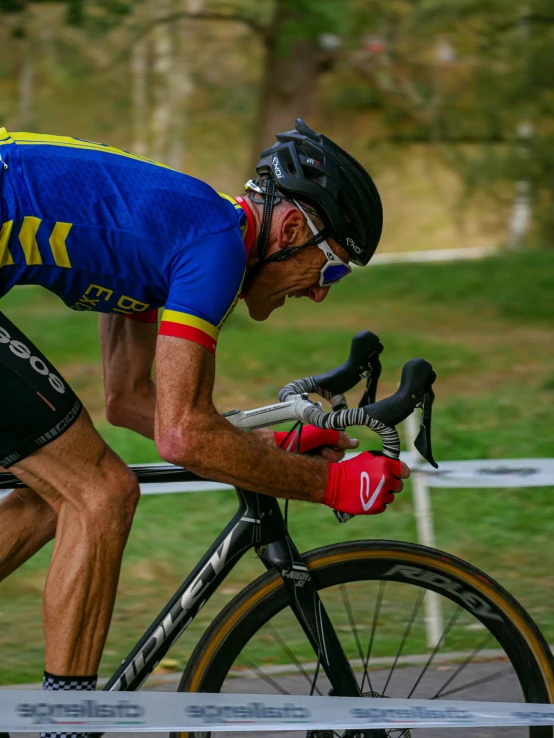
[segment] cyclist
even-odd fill
[[[322,503],[344,512],[367,515],[383,512],[410,472],[401,462],[366,453],[338,465],[345,449],[357,446],[346,434],[306,427],[300,451],[323,448],[320,459],[282,453],[280,433],[247,434],[231,426],[215,409],[212,398],[216,344],[220,329],[242,293],[252,319],[264,320],[289,297],[307,297],[317,303],[325,299],[332,284],[351,273],[350,262],[366,266],[378,245],[382,224],[381,202],[373,181],[360,164],[330,140],[297,119],[295,130],[277,135],[277,143],[261,154],[256,180],[247,182],[245,195],[234,199],[219,195],[202,182],[128,152],[76,138],[0,131],[0,297],[15,285],[40,284],[55,293],[74,311],[99,311],[107,419],[155,440],[162,459],[190,468],[199,475],[272,495]],[[0,466],[9,469],[29,487],[9,494],[0,504],[0,579],[8,575],[56,535],[44,596],[43,618],[46,641],[46,689],[92,689],[112,613],[122,555],[140,493],[134,476],[97,433],[79,399],[48,359],[0,312],[0,398],[4,410],[0,430]],[[164,306],[159,329],[157,311]],[[156,383],[151,376],[156,358]]]

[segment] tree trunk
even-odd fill
[[[141,38],[133,47],[131,57],[132,91],[132,108],[133,138],[132,151],[142,156],[149,156],[148,117],[148,38]]]
[[[169,151],[170,129],[173,115],[174,99],[171,88],[171,77],[173,72],[174,58],[174,51],[170,26],[166,23],[158,23],[152,31],[153,41],[153,106],[151,122],[152,138],[152,158],[167,163]],[[151,9],[153,18],[168,16],[172,10],[171,0],[151,0]]]
[[[35,75],[33,21],[30,7],[22,15],[21,22],[22,32],[22,36],[20,44],[20,63],[18,77],[18,127],[22,130],[30,130],[33,126],[33,115],[35,91]]]
[[[308,123],[313,109],[313,102],[318,76],[321,70],[321,59],[316,37],[299,38],[288,41],[285,37],[287,21],[294,20],[298,27],[309,26],[309,20],[299,8],[294,8],[289,0],[277,0],[274,17],[266,42],[266,56],[262,80],[257,124],[252,155],[252,162],[254,166],[259,159],[260,152],[275,143],[275,133],[287,130],[291,130],[297,117],[305,118]]]
[[[195,89],[192,71],[192,63],[195,56],[195,22],[184,18],[175,25],[175,55],[170,82],[171,94],[174,100],[170,136],[168,159],[168,165],[180,170],[183,166],[183,157],[186,150],[186,146],[190,99]],[[181,11],[195,14],[201,12],[204,4],[204,0],[176,0],[175,12]]]

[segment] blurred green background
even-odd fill
[[[0,124],[11,130],[34,130],[98,140],[150,156],[204,179],[229,194],[239,194],[261,149],[271,144],[274,132],[291,128],[297,115],[345,146],[367,166],[382,193],[386,220],[380,253],[484,247],[497,248],[497,255],[477,261],[379,265],[357,271],[321,305],[291,300],[265,324],[254,324],[240,305],[226,326],[219,344],[216,401],[222,411],[272,401],[284,382],[330,368],[344,361],[352,334],[368,327],[385,343],[381,397],[395,389],[403,362],[418,354],[431,361],[437,373],[434,431],[435,457],[439,460],[552,456],[554,448],[554,296],[553,201],[554,13],[547,2],[347,0],[181,0],[34,2],[0,0]],[[438,545],[485,569],[518,597],[553,642],[554,504],[553,489],[432,491]],[[236,507],[232,492],[210,493],[210,506],[201,494],[146,497],[141,501],[125,557],[117,606],[101,670],[103,677],[114,669]],[[52,294],[26,286],[2,298],[2,309],[46,354],[79,392],[102,434],[129,463],[157,460],[154,444],[104,422],[96,317],[71,312]],[[51,549],[50,545],[0,586],[0,683],[38,681],[42,671],[41,597]],[[302,549],[363,536],[416,540],[410,485],[385,515],[338,526],[328,509],[292,504],[291,529]],[[194,640],[220,606],[262,568],[254,557],[247,557],[189,630],[165,668],[182,667]],[[363,431],[359,436],[366,448],[376,443]]]

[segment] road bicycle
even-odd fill
[[[236,595],[213,620],[196,646],[179,682],[178,691],[268,693],[376,697],[459,698],[551,703],[554,696],[554,659],[537,626],[517,601],[489,576],[453,555],[414,544],[387,540],[360,540],[334,544],[300,554],[288,530],[288,505],[283,512],[277,499],[237,487],[238,511],[103,688],[107,690],[137,691],[244,554],[253,549],[267,570]],[[405,364],[397,393],[376,403],[382,345],[376,335],[366,330],[353,338],[349,359],[336,370],[290,383],[279,392],[279,403],[252,410],[227,413],[227,420],[246,430],[297,420],[297,442],[303,422],[337,430],[363,424],[380,434],[384,454],[398,459],[401,446],[396,426],[417,408],[421,409],[421,429],[415,445],[425,459],[436,467],[431,448],[431,418],[435,372],[424,359],[414,359]],[[422,605],[427,591],[441,596],[446,624],[435,647],[427,650]],[[132,467],[140,482],[173,483],[201,479],[184,468],[163,465],[150,467]],[[422,735],[422,730],[360,730],[366,738]],[[364,378],[365,387],[359,408],[348,409],[344,395]],[[551,726],[536,726],[517,733],[538,738],[552,738]],[[11,474],[0,474],[0,489],[22,486]],[[464,729],[464,735],[506,735],[506,729],[487,729],[486,733]],[[329,413],[307,396],[315,393],[332,405]],[[310,732],[310,738],[331,738],[331,731]],[[352,516],[334,513],[341,523]]]

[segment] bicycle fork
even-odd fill
[[[277,570],[282,578],[289,597],[289,604],[312,647],[317,658],[317,664],[312,686],[312,694],[315,688],[319,667],[323,669],[331,685],[331,694],[337,696],[363,696],[358,682],[316,588],[315,583],[299,552],[291,538],[287,534],[285,537],[270,543],[256,547],[256,552],[268,570]],[[364,738],[381,738],[384,731],[376,730],[363,730]]]

